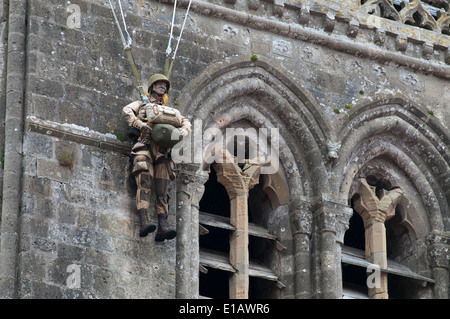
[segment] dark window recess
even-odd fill
[[[368,292],[367,282],[367,277],[366,268],[354,265],[346,264],[342,264],[342,276],[343,286],[344,290],[349,290],[360,293],[363,295],[367,296]]]
[[[251,236],[249,236],[249,247],[248,245],[249,252],[249,256],[250,260],[252,260],[260,264],[264,264],[266,256],[267,256],[268,252],[272,250],[274,245],[273,241],[263,238]]]
[[[229,239],[229,235],[230,231],[225,229],[217,228],[219,227],[206,226],[206,228],[210,233],[203,235],[199,237],[199,244],[201,248],[205,248],[211,250],[223,252],[228,254],[230,249]]]
[[[228,195],[224,186],[217,181],[217,176],[213,167],[211,166],[208,180],[205,184],[205,190],[202,198],[199,204],[200,211],[219,216],[230,217],[230,204]],[[206,267],[207,273],[200,272],[199,277],[199,295],[205,297],[217,299],[229,299],[229,280],[230,272],[210,267]],[[199,242],[200,250],[205,249],[209,250],[213,254],[218,254],[223,253],[228,256],[230,248],[229,239],[230,231],[222,228],[206,225],[207,232],[199,237]]]
[[[205,190],[202,198],[199,204],[200,211],[227,217],[230,218],[230,204],[229,197],[224,186],[217,181],[217,176],[215,171],[211,165],[208,181],[205,184]]]
[[[208,267],[208,274],[200,273],[199,282],[199,295],[205,297],[217,299],[229,299],[229,279],[230,273],[226,271],[221,270]]]
[[[276,289],[276,282],[274,281],[269,281],[261,278],[253,277],[249,277],[249,299],[270,299],[277,298],[276,293],[279,289]]]
[[[365,231],[363,221],[361,216],[354,210],[349,222],[349,227],[344,236],[344,245],[358,249],[365,250]]]

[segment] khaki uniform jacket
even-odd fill
[[[149,123],[145,120],[146,116],[146,108],[142,106],[143,102],[141,100],[137,100],[127,105],[123,109],[123,114],[128,125],[131,127],[141,130],[143,126]],[[138,142],[133,146],[131,154],[134,155],[144,155],[152,160],[151,153],[150,155],[149,147],[151,147],[154,155],[155,153],[155,160],[159,158],[163,153],[158,152],[157,145],[147,145],[138,140]],[[183,116],[182,119],[180,128],[185,129],[189,134],[191,131],[191,125],[190,120]],[[159,103],[154,99],[150,98],[151,103],[163,104],[161,100]]]
[[[143,120],[146,116],[146,112],[145,107],[142,107],[142,100],[132,102],[123,108],[123,113],[129,126],[141,130],[143,126],[149,124]],[[191,130],[191,125],[189,119],[183,116],[182,122],[180,128],[185,128],[190,134]],[[155,103],[156,101],[151,99],[150,102]]]

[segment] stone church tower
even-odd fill
[[[130,171],[131,136],[121,114],[123,106],[140,98],[108,0],[0,0],[0,212],[0,298],[449,298],[450,222],[450,8],[447,0],[178,0],[173,27],[174,40],[183,31],[171,77],[169,102],[190,119],[193,129],[178,163],[179,175],[170,188],[169,222],[177,229],[177,238],[156,243],[152,234],[141,239],[135,205],[136,185]],[[163,71],[174,9],[174,0],[122,0],[123,13],[133,42],[133,55],[143,81]],[[118,0],[111,1],[120,19]]]

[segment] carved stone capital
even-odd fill
[[[217,174],[217,179],[226,189],[230,198],[237,195],[244,194],[248,195],[248,191],[252,189],[255,185],[259,183],[259,179],[261,166],[258,162],[254,163],[247,160],[244,163],[238,164],[236,158],[230,155],[230,153],[226,150],[222,150],[223,154],[222,158],[222,162],[213,164],[215,170]]]
[[[304,201],[300,199],[295,199],[289,203],[289,210],[290,220],[292,227],[294,235],[298,233],[303,234],[311,235],[312,231],[313,215],[313,204],[307,201]]]
[[[336,234],[339,242],[343,241],[343,237],[345,232],[348,228],[348,224],[353,211],[349,206],[342,203],[337,202],[328,200],[328,199],[321,198],[315,202],[314,207],[314,216],[320,229],[323,231],[330,231]]]
[[[370,186],[365,178],[360,179],[359,198],[355,201],[354,206],[355,210],[362,216],[365,227],[374,223],[379,222],[383,223],[395,215],[395,208],[403,193],[400,188],[395,188],[389,191],[382,189],[377,193],[375,186]]]
[[[195,164],[181,163],[176,165],[179,170],[179,174],[178,172],[177,180],[178,182],[183,184],[200,183],[204,184],[208,179],[208,172],[201,169],[200,165]]]
[[[178,164],[177,168],[181,170],[178,172],[177,181],[177,192],[182,192],[188,195],[193,205],[198,206],[200,200],[203,194],[204,190],[204,185],[207,181],[209,177],[208,172],[204,170],[198,165],[190,164]]]

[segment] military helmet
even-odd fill
[[[165,81],[167,84],[167,89],[166,94],[169,90],[170,86],[170,82],[168,78],[165,75],[161,74],[153,74],[155,75],[151,76],[148,82],[148,93],[151,93],[151,88],[154,83],[163,80],[161,81]]]

